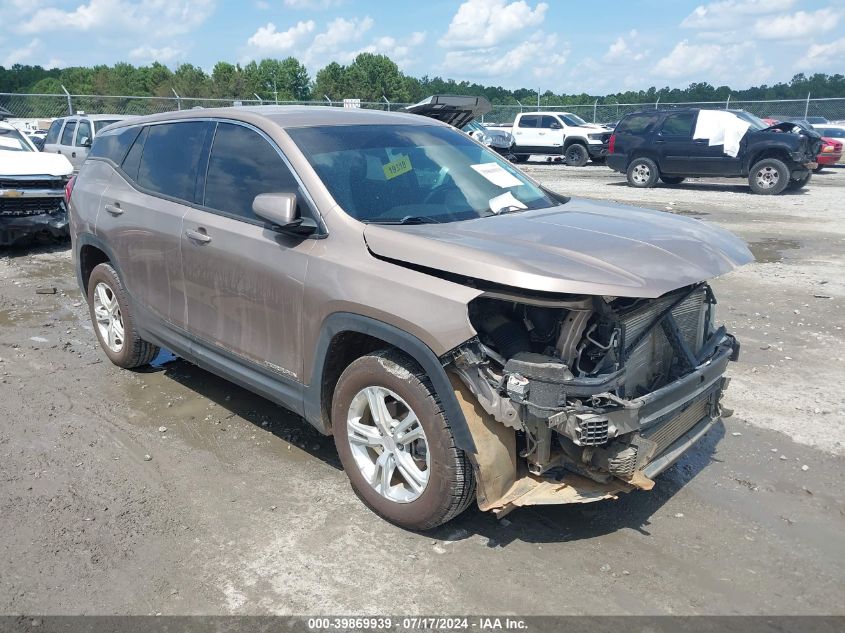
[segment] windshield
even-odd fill
[[[33,151],[31,146],[16,129],[0,128],[0,150],[15,151]]]
[[[98,120],[94,122],[95,133],[99,133],[103,128],[109,125],[118,121],[119,120]]]
[[[734,111],[734,114],[739,118],[750,123],[750,129],[753,131],[760,131],[772,127],[758,117],[746,111]]]
[[[575,127],[587,125],[587,122],[578,116],[573,114],[566,114],[562,116],[565,123],[569,126],[575,126]]]
[[[363,222],[400,223],[453,222],[509,212],[550,207],[559,204],[507,162],[454,129],[437,126],[395,125],[357,125],[287,129],[288,133],[304,154],[334,198],[347,214]]]

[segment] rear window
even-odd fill
[[[130,128],[122,128],[102,134],[97,135],[93,142],[89,157],[108,159],[117,165],[121,164],[130,147],[140,132],[141,128],[137,127]]]
[[[59,133],[64,122],[64,119],[58,119],[53,121],[48,130],[47,134],[45,138],[45,144],[55,144],[59,137]]]
[[[209,124],[205,122],[180,122],[150,126],[146,141],[144,145],[139,167],[137,181],[139,185],[149,190],[182,200],[193,201],[199,164]]]
[[[655,114],[642,113],[630,115],[622,119],[615,129],[616,134],[622,133],[633,134],[641,134],[650,130],[653,126],[657,118]]]
[[[76,120],[68,120],[62,133],[60,144],[62,145],[69,146],[72,144],[73,135],[76,125]]]
[[[817,130],[822,136],[832,138],[841,139],[845,138],[845,129],[830,128],[826,128],[820,129],[817,128]]]
[[[661,130],[662,134],[668,136],[675,136],[691,138],[693,131],[693,124],[695,117],[695,113],[691,112],[680,112],[667,115],[663,123]]]

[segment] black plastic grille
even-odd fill
[[[64,208],[64,203],[62,198],[0,198],[0,215],[5,216],[24,216],[37,215],[45,213],[56,213]]]
[[[608,441],[609,425],[607,418],[596,417],[585,420],[579,421],[579,438],[581,445],[588,446],[594,446],[603,444]]]

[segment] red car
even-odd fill
[[[822,149],[817,158],[818,167],[813,171],[818,172],[826,166],[831,166],[841,161],[843,152],[843,144],[841,140],[828,137],[822,137],[823,143]]]

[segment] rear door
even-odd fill
[[[188,208],[197,198],[196,186],[202,160],[213,124],[206,121],[179,121],[150,125],[137,132],[137,136],[102,198],[96,230],[115,251],[123,281],[134,301],[154,317],[183,328],[186,322],[185,294],[181,263],[182,219]],[[94,146],[98,148],[109,136],[105,133]]]
[[[218,122],[207,166],[202,207],[189,209],[183,220],[182,255],[189,331],[195,336],[240,358],[260,365],[286,377],[302,382],[302,302],[308,254],[316,241],[279,232],[252,212],[252,202],[259,193],[294,192],[298,195],[300,214],[311,215],[303,192],[279,149],[261,132],[243,124]]]
[[[65,120],[65,124],[60,135],[58,142],[55,148],[56,153],[63,154],[70,160],[71,149],[73,144],[73,139],[77,124],[77,118],[69,118]]]
[[[48,152],[56,152],[58,148],[58,143],[65,120],[66,119],[60,118],[54,120],[51,124],[45,138],[43,151]]]
[[[519,115],[514,126],[513,131],[515,139],[515,151],[520,152],[535,152],[542,147],[542,139],[541,132],[545,131],[541,128],[542,120],[542,115],[528,114]]]
[[[655,148],[658,154],[658,161],[661,172],[671,174],[678,174],[697,173],[694,163],[700,156],[701,141],[693,141],[693,132],[695,124],[696,115],[695,111],[682,111],[667,114],[654,139]]]

